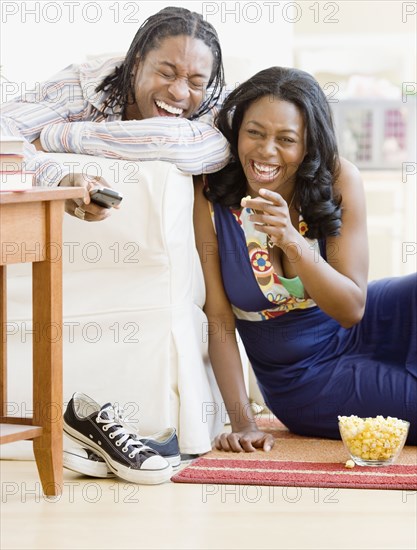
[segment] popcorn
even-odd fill
[[[388,460],[394,457],[401,448],[405,440],[409,426],[408,422],[392,417],[388,417],[378,416],[374,418],[361,418],[354,415],[349,416],[338,416],[340,431],[344,442],[352,456],[360,458],[364,460],[376,460],[380,461]],[[351,467],[346,464],[346,467]]]
[[[355,464],[353,460],[349,459],[350,460],[347,460],[345,464],[345,468],[351,469],[355,467]]]
[[[241,205],[244,206],[246,205],[246,201],[249,200],[251,200],[252,197],[250,195],[246,195],[248,196],[243,197],[241,201]]]

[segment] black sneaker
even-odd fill
[[[64,431],[71,439],[93,451],[103,458],[109,470],[121,478],[134,483],[151,484],[158,484],[169,480],[172,475],[172,466],[154,450],[140,441],[136,433],[127,426],[119,416],[117,409],[110,402],[102,407],[89,397],[81,393],[75,393],[68,404],[64,417]]]
[[[114,473],[108,469],[105,460],[89,449],[73,448],[74,449],[64,450],[64,467],[70,470],[89,476],[101,478],[109,478],[114,477]],[[177,436],[175,428],[169,428],[161,432],[156,433],[146,437],[142,437],[138,435],[140,441],[157,452],[170,463],[173,469],[178,468],[181,463],[182,457],[180,454]]]
[[[157,452],[169,462],[173,468],[178,468],[181,463],[181,456],[175,428],[167,428],[167,429],[148,436],[138,436],[142,443],[150,447]]]
[[[92,477],[103,478],[112,478],[116,476],[108,467],[106,461],[100,456],[90,449],[77,447],[66,450],[63,453],[63,465],[64,467],[77,473]]]

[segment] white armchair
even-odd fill
[[[182,453],[203,453],[211,449],[211,440],[222,429],[225,414],[207,355],[206,318],[202,310],[205,294],[201,265],[195,247],[192,220],[193,191],[192,178],[182,173],[173,165],[161,162],[134,163],[81,155],[56,154],[57,162],[70,162],[76,171],[102,176],[125,196],[121,208],[104,222],[88,223],[66,215],[63,230],[63,247],[64,275],[63,279],[64,321],[62,336],[51,330],[51,337],[62,337],[64,353],[64,401],[68,401],[74,391],[84,392],[102,404],[111,401],[124,407],[130,419],[138,422],[140,432],[146,435],[170,426],[177,428]],[[9,268],[8,293],[9,415],[29,416],[32,409],[31,384],[31,355],[30,266],[23,264]],[[24,458],[31,454],[31,446],[27,441],[1,446],[2,456],[6,458]]]

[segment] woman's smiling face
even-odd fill
[[[306,130],[303,115],[295,104],[278,99],[273,96],[264,96],[250,105],[245,112],[239,132],[238,139],[238,153],[248,184],[248,193],[256,197],[262,187],[284,194],[292,191],[295,175],[306,154]]]

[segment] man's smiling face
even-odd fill
[[[135,103],[128,105],[126,109],[126,120],[138,120],[161,116],[190,118],[197,110],[204,98],[207,85],[211,76],[213,65],[213,56],[211,50],[202,40],[183,35],[168,37],[162,40],[158,47],[149,51],[144,60],[139,60],[134,78],[133,86],[135,98]]]

